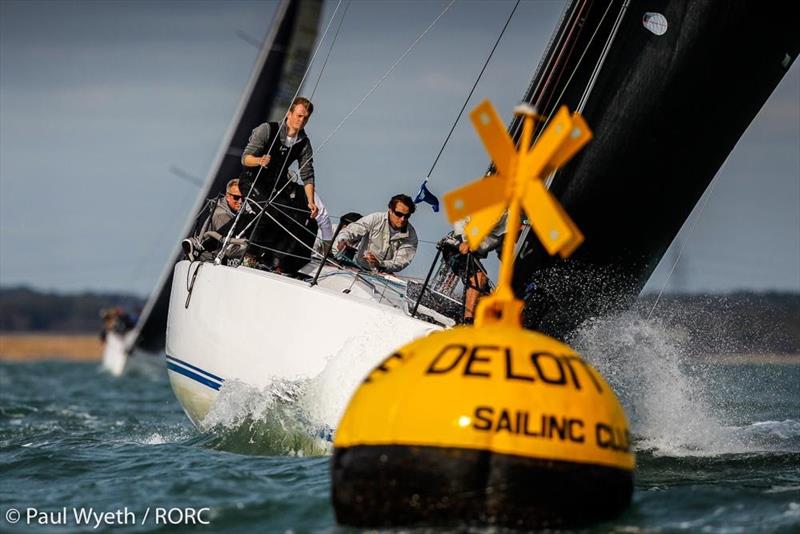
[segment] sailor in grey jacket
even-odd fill
[[[375,269],[386,272],[397,272],[408,266],[415,256],[418,242],[415,230],[408,220],[415,207],[413,201],[405,195],[396,195],[390,202],[388,211],[369,214],[350,224],[340,232],[337,242],[337,249],[342,250],[346,244],[355,245],[358,241],[358,249],[354,259],[360,267],[370,270]]]

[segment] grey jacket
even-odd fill
[[[270,148],[268,144],[272,134],[270,124],[268,123],[263,123],[252,131],[251,135],[241,157],[241,162],[243,166],[245,156],[250,155],[259,157],[265,155]],[[310,184],[314,184],[313,150],[309,139],[304,145],[298,157],[298,163],[300,171],[300,177],[304,185]],[[281,143],[286,144],[287,130],[285,124],[281,124],[279,131],[279,138]],[[301,130],[297,136],[297,142],[307,137],[305,130]]]
[[[213,212],[210,217],[208,217],[196,235],[202,237],[205,232],[211,231],[215,232],[235,217],[236,213],[231,210],[224,195],[216,200]]]
[[[369,265],[363,258],[364,254],[370,250],[380,261],[380,270],[387,272],[397,272],[408,266],[415,256],[418,243],[416,232],[412,225],[408,223],[405,231],[390,231],[390,223],[388,219],[388,213],[384,211],[367,215],[349,225],[340,232],[337,242],[343,242],[353,245],[358,242],[358,249],[355,259],[357,264],[363,268],[370,269]]]

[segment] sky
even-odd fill
[[[204,179],[233,116],[259,50],[251,43],[264,38],[277,3],[260,1],[94,2],[0,0],[0,286],[26,285],[55,291],[120,291],[147,295],[154,287],[195,203],[198,189],[171,169]],[[321,77],[322,64],[332,38],[333,27],[310,69],[304,95],[320,80],[314,96],[315,112],[307,128],[314,147],[318,191],[331,213],[382,211],[389,196],[401,192],[413,195],[427,173],[514,3],[510,1],[458,1],[449,9],[360,107],[359,102],[449,3],[444,1],[376,2],[353,1]],[[800,291],[800,74],[795,64],[732,152],[647,285],[648,291],[723,292],[738,290]],[[527,87],[564,7],[561,1],[522,1],[467,108],[490,98],[506,121]],[[439,195],[482,174],[489,161],[466,116],[460,121],[430,179],[430,187]],[[435,250],[432,243],[449,230],[445,218],[422,205],[412,220],[422,241],[417,260],[403,273],[423,277]],[[326,2],[320,36],[338,2]]]

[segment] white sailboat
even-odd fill
[[[126,349],[126,344],[132,340],[128,334],[119,333],[112,330],[107,332],[104,344],[101,365],[102,369],[114,376],[121,376],[125,369],[127,362],[128,355]]]
[[[783,43],[755,39],[741,44],[736,26],[752,19],[748,10],[761,13],[754,36],[782,32],[781,19],[756,7],[732,8],[730,20],[716,19],[710,7],[703,14],[712,33],[642,32],[644,6],[616,0],[607,4],[571,1],[524,99],[547,117],[562,102],[581,112],[595,131],[597,142],[551,179],[552,191],[586,233],[588,244],[571,261],[555,263],[528,241],[519,242],[515,289],[526,301],[526,323],[560,337],[581,320],[605,310],[596,303],[622,302],[636,295],[726,155],[796,57],[797,39],[792,38],[790,50],[762,68],[757,83],[732,85],[728,80],[739,72],[714,59],[728,56],[722,45],[697,61],[697,52],[686,56],[692,70],[653,74],[644,58],[676,50],[707,50],[704,39],[721,40],[746,49],[779,49]],[[335,353],[355,339],[368,338],[373,342],[357,356],[372,365],[411,339],[454,324],[454,314],[435,310],[427,296],[418,304],[419,288],[412,280],[326,263],[313,283],[321,259],[312,259],[295,278],[247,267],[181,260],[177,249],[124,349],[128,353],[135,347],[156,352],[164,348],[172,388],[192,422],[200,426],[226,382],[235,381],[262,388],[277,379],[300,380],[317,376]],[[277,8],[273,25],[193,213],[199,212],[208,195],[222,190],[228,179],[239,174],[241,152],[253,127],[266,120],[282,120],[309,60],[321,9],[321,0],[283,0]],[[686,104],[685,94],[667,90],[676,83],[695,88],[701,78],[710,92],[723,87],[749,104],[731,112],[729,105],[715,104],[713,125],[725,118],[725,135],[703,139],[714,149],[695,154],[694,172],[687,173],[679,160],[659,168],[664,180],[639,180],[645,172],[654,174],[647,156],[655,150],[667,151],[684,143],[672,133],[672,120],[661,107],[670,98],[676,108]],[[664,209],[640,200],[654,197],[653,189],[670,182],[673,197]],[[681,21],[686,7],[683,2],[667,2],[664,11],[669,21]],[[618,240],[619,227],[647,229],[647,239]],[[754,68],[763,63],[755,51],[736,55]],[[633,139],[649,145],[632,159],[628,145]],[[579,276],[584,283],[570,284],[560,294],[558,279]],[[627,97],[607,106],[624,84]],[[627,106],[635,107],[624,120],[614,114]],[[622,272],[617,284],[608,284],[608,273]],[[718,68],[712,85],[705,79],[710,68]],[[657,88],[662,99],[656,103],[650,96]],[[641,76],[630,76],[629,67],[639,69]],[[617,129],[630,128],[623,137]]]
[[[236,380],[263,390],[277,380],[300,380],[312,378],[323,371],[329,358],[350,342],[360,338],[372,339],[370,346],[361,348],[366,352],[352,357],[377,363],[394,349],[413,339],[454,324],[452,320],[423,306],[417,311],[425,320],[409,316],[415,302],[406,295],[407,282],[391,275],[372,274],[326,265],[314,287],[306,281],[242,266],[234,267],[183,260],[176,265],[170,302],[166,344],[167,365],[173,390],[190,419],[200,427],[225,381]],[[300,271],[311,277],[318,264],[316,260]],[[191,286],[183,282],[193,278]]]

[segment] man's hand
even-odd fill
[[[308,207],[310,211],[310,217],[315,219],[317,215],[319,210],[315,203],[313,201],[308,203]]]
[[[460,243],[458,249],[460,254],[465,255],[469,253],[470,252],[470,248],[468,242],[464,241],[464,242]]]
[[[364,260],[369,264],[371,268],[377,269],[380,265],[380,261],[373,253],[368,251],[364,255]]]
[[[336,243],[336,247],[337,251],[341,251],[344,250],[347,245],[347,244],[344,240],[340,240]]]
[[[252,155],[248,154],[249,155],[245,155],[242,161],[243,165],[247,167],[259,167],[257,166],[266,167],[269,163],[271,158],[269,155],[259,156]]]

